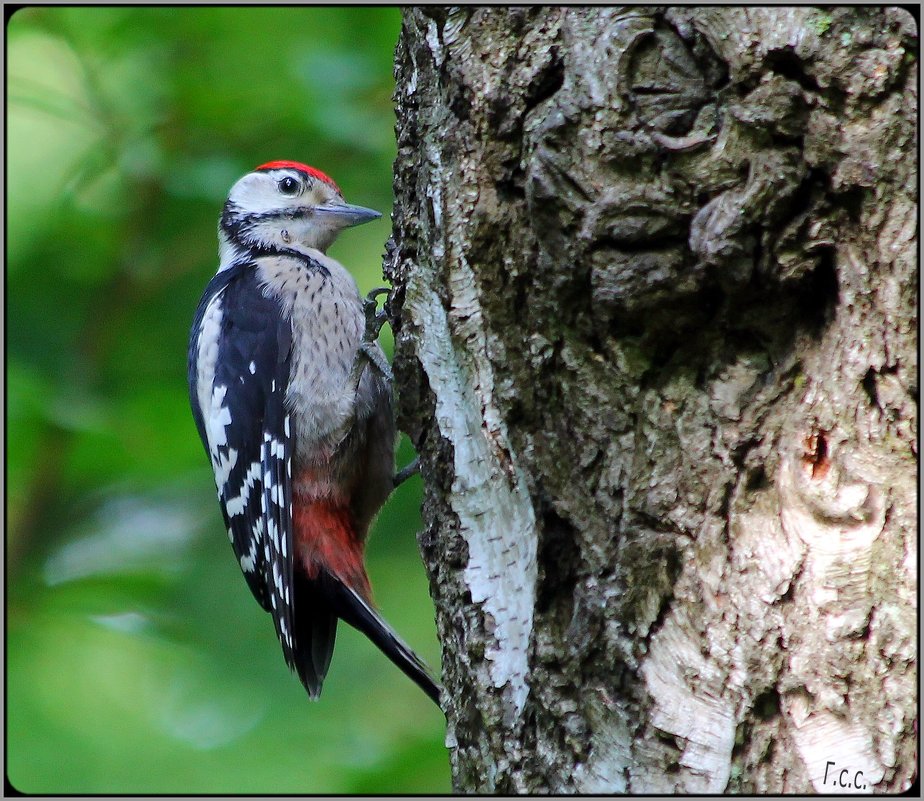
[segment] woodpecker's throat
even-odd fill
[[[219,229],[219,243],[220,269],[225,269],[242,260],[250,260],[264,256],[283,255],[301,258],[310,255],[306,247],[300,247],[294,233],[293,221],[307,218],[313,212],[310,208],[294,209],[257,213],[246,213],[228,200],[221,215]]]

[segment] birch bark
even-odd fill
[[[407,9],[396,58],[398,134],[394,244],[387,256],[402,426],[419,447],[426,492],[421,548],[429,571],[443,649],[448,735],[455,786],[461,791],[586,793],[897,792],[916,776],[917,712],[917,30],[906,11],[884,8],[428,8]]]

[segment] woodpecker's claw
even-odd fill
[[[358,387],[366,362],[372,364],[375,368],[387,381],[391,382],[393,378],[391,368],[381,349],[377,347],[375,341],[366,341],[361,344],[357,352],[356,359],[353,370],[355,375],[355,385]]]
[[[406,466],[396,473],[393,479],[393,486],[396,488],[406,481],[408,479],[419,472],[420,466],[420,461],[419,456],[415,456],[415,458]]]
[[[363,341],[367,343],[373,342],[377,339],[383,325],[387,320],[387,315],[384,307],[380,312],[378,309],[378,296],[389,293],[390,289],[386,287],[382,287],[371,290],[363,300],[363,307],[366,323]]]
[[[350,381],[355,391],[358,389],[366,364],[372,364],[385,379],[390,382],[393,378],[391,368],[381,349],[377,346],[376,341],[383,325],[387,320],[387,315],[384,308],[379,312],[377,299],[380,295],[389,293],[390,289],[383,287],[371,290],[362,301],[365,318],[365,328],[362,341],[357,351],[350,377]]]

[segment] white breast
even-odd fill
[[[329,457],[329,450],[336,445],[353,416],[355,394],[349,384],[349,378],[364,326],[364,317],[358,289],[352,277],[342,265],[317,250],[309,255],[325,269],[310,268],[298,259],[282,256],[266,257],[258,260],[258,276],[266,291],[274,294],[281,300],[284,312],[291,321],[293,336],[293,355],[285,403],[295,419],[296,438],[295,461],[316,461]]]

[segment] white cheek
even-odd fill
[[[285,244],[280,225],[277,220],[266,220],[255,224],[251,227],[246,235],[247,240],[254,242]],[[292,234],[291,226],[287,230]]]
[[[274,185],[267,176],[255,174],[249,174],[238,181],[232,189],[229,196],[232,203],[249,213],[264,213],[278,208],[282,205],[280,196]]]

